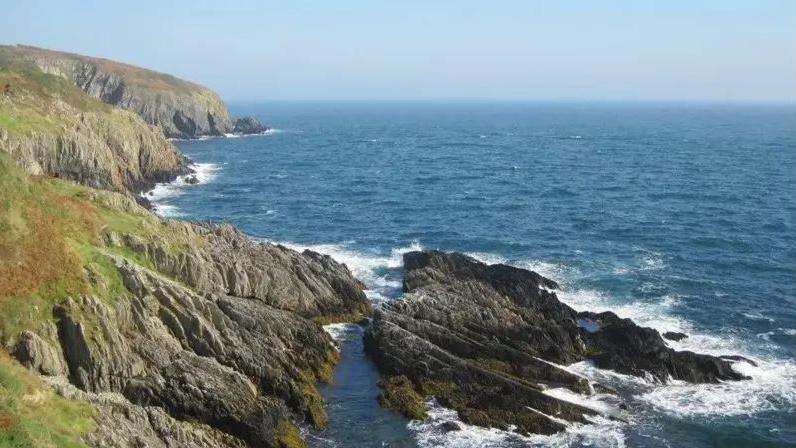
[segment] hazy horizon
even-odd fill
[[[335,2],[303,1],[283,4],[242,1],[231,7],[208,2],[176,2],[165,6],[153,1],[106,3],[87,1],[78,6],[62,4],[53,0],[39,0],[4,7],[0,22],[0,43],[25,44],[117,60],[174,75],[210,87],[230,102],[287,101],[410,101],[588,102],[791,103],[796,102],[796,2],[771,0],[758,2],[728,1],[681,2],[615,1],[604,3],[571,2],[554,4],[514,0],[492,5],[477,1],[396,4],[355,0]]]

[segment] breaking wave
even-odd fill
[[[209,183],[216,177],[221,167],[213,163],[196,163],[189,165],[194,173],[178,176],[174,181],[167,183],[159,183],[151,190],[141,195],[148,199],[154,206],[154,211],[159,215],[165,217],[179,217],[184,215],[175,206],[168,203],[169,199],[183,194],[185,188],[197,185]],[[195,178],[195,182],[191,181]]]

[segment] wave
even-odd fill
[[[402,277],[401,270],[403,266],[403,254],[412,251],[422,250],[422,246],[416,241],[405,247],[392,248],[389,255],[384,255],[374,252],[368,252],[358,251],[343,244],[325,244],[305,245],[288,242],[271,241],[298,251],[309,250],[330,256],[337,261],[345,264],[356,278],[363,282],[367,286],[366,295],[373,301],[382,301],[397,298],[401,292]]]
[[[565,431],[550,436],[534,435],[526,437],[513,432],[492,428],[484,428],[463,423],[459,418],[456,411],[442,407],[434,398],[426,401],[427,417],[424,421],[413,421],[407,426],[416,433],[416,439],[420,447],[472,448],[547,447],[589,446],[605,448],[622,448],[626,446],[623,431],[625,423],[600,416],[590,417],[590,424],[569,423]],[[454,431],[445,431],[445,425],[453,422],[461,429]]]
[[[244,134],[238,133],[227,133],[223,134],[223,138],[233,138],[252,137],[272,135],[283,132],[282,130],[269,128],[262,132],[258,133],[248,133]]]
[[[155,213],[165,217],[177,217],[184,216],[178,210],[176,206],[168,204],[167,200],[183,194],[186,187],[209,183],[216,177],[221,168],[217,165],[213,163],[196,163],[189,165],[194,173],[178,176],[174,181],[167,183],[159,183],[151,190],[141,195],[153,203]],[[189,182],[189,179],[196,179],[194,183]]]
[[[555,291],[560,300],[579,311],[611,311],[623,318],[629,318],[640,325],[653,328],[660,332],[673,331],[689,334],[687,339],[665,342],[675,350],[685,350],[717,356],[737,354],[756,361],[756,367],[744,362],[733,363],[732,368],[752,380],[715,384],[696,384],[674,381],[663,385],[641,378],[633,377],[599,369],[587,362],[577,363],[567,367],[575,372],[590,379],[620,389],[632,389],[634,399],[646,406],[676,417],[711,417],[750,415],[773,410],[796,410],[796,362],[762,353],[758,344],[751,344],[730,330],[722,334],[711,334],[700,330],[689,320],[674,311],[680,303],[680,295],[664,294],[651,301],[622,302],[601,291],[574,287],[570,275],[583,276],[577,269],[565,265],[538,261],[528,261],[518,265],[535,271],[560,283],[562,289]],[[640,259],[641,266],[630,270],[655,270],[663,268],[660,254],[648,255]],[[778,329],[777,334],[788,336],[796,334],[794,329]],[[770,334],[764,333],[757,336],[767,341]]]
[[[653,328],[662,333],[669,331],[686,333],[688,338],[678,341],[665,341],[674,350],[685,350],[717,356],[736,354],[754,360],[757,366],[742,362],[734,363],[732,368],[752,380],[715,384],[692,384],[674,380],[664,385],[645,379],[598,369],[587,361],[567,366],[568,369],[591,380],[630,392],[631,398],[641,406],[677,417],[721,417],[741,415],[752,415],[768,411],[796,410],[796,361],[778,358],[765,352],[765,348],[779,348],[770,340],[774,338],[789,338],[796,335],[796,329],[782,328],[757,335],[758,340],[766,341],[767,347],[742,338],[732,328],[721,334],[713,334],[701,330],[689,320],[676,312],[681,300],[680,295],[669,293],[660,295],[650,300],[621,301],[602,291],[579,287],[577,283],[588,276],[575,267],[564,264],[537,260],[510,262],[504,257],[489,253],[477,252],[467,254],[485,263],[502,263],[532,270],[559,283],[562,287],[555,292],[560,300],[579,311],[611,311],[623,318],[629,318],[640,325]],[[641,253],[634,265],[614,268],[614,274],[662,270],[665,266],[663,256],[656,252],[639,249]],[[748,319],[773,321],[759,313],[746,313]],[[643,285],[642,289],[650,289],[650,285]]]

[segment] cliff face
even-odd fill
[[[140,191],[188,171],[186,159],[161,133],[131,112],[109,106],[86,95],[63,79],[43,73],[37,68],[2,57],[5,53],[0,48],[0,150],[7,152],[30,174],[39,175],[43,174],[74,180],[93,187],[121,191]]]
[[[68,443],[49,444],[30,441],[27,446],[91,446],[247,447],[303,447],[295,425],[305,423],[321,429],[327,423],[323,402],[314,383],[329,380],[337,355],[331,339],[317,321],[359,316],[370,310],[361,286],[344,266],[313,252],[299,253],[283,247],[255,242],[230,226],[202,225],[159,219],[124,195],[87,188],[56,179],[27,177],[0,153],[0,310],[0,345],[71,403],[88,403],[93,410],[77,434]],[[0,401],[0,414],[12,422],[22,421],[22,411]],[[56,431],[59,421],[37,421],[43,431]],[[15,381],[31,374],[14,369]]]
[[[104,102],[136,113],[147,123],[159,127],[168,138],[193,138],[205,135],[220,135],[234,131],[234,127],[226,107],[216,93],[202,86],[161,73],[109,60],[25,46],[6,46],[0,48],[14,57],[34,64],[43,72],[65,78],[91,96]]]

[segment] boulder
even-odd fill
[[[264,126],[260,121],[253,117],[249,116],[246,117],[238,118],[235,123],[233,132],[239,134],[260,134],[268,130],[270,128],[268,126]]]

